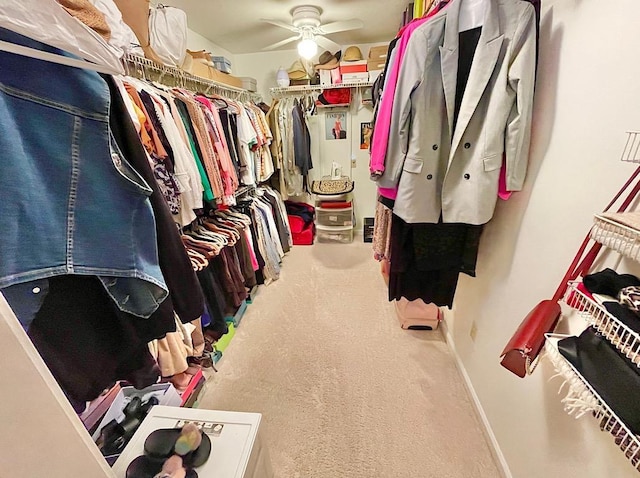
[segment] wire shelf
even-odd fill
[[[606,247],[615,251],[635,261],[640,261],[640,231],[602,215],[595,215],[594,220],[594,227],[592,227],[590,234],[593,240],[600,243]],[[630,212],[632,213],[620,213],[625,214],[638,215],[638,213]]]
[[[618,320],[615,316],[611,314],[603,307],[590,298],[578,289],[579,282],[571,282],[564,301],[571,307],[577,310],[580,315],[584,318],[589,325],[593,326],[624,355],[640,368],[640,335]]]
[[[558,349],[558,341],[568,336],[554,334],[546,334],[545,356],[549,358],[558,374],[564,378],[565,382],[560,388],[559,393],[563,390],[565,383],[568,387],[567,394],[562,400],[565,410],[568,414],[579,418],[590,412],[599,421],[601,430],[609,432],[613,437],[616,443],[636,470],[640,471],[640,439],[630,431],[628,427],[623,423],[591,386],[587,380],[562,355]]]
[[[274,96],[284,96],[288,94],[295,94],[315,92],[321,92],[324,90],[346,88],[365,88],[370,87],[374,84],[370,82],[352,82],[348,83],[344,83],[340,84],[323,86],[324,85],[306,85],[300,86],[278,87],[270,88],[270,93]]]
[[[622,161],[625,162],[640,163],[640,131],[627,131],[627,141],[624,148],[622,155]]]
[[[169,86],[182,87],[201,93],[215,93],[228,98],[243,101],[261,101],[262,97],[260,94],[194,75],[178,68],[160,64],[146,58],[135,55],[126,55],[123,59],[126,75],[146,80],[152,80]]]

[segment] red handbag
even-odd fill
[[[501,354],[501,365],[521,378],[532,373],[535,367],[534,362],[538,356],[544,344],[544,334],[554,330],[561,316],[561,309],[559,303],[566,291],[569,282],[587,273],[595,260],[602,246],[600,243],[594,243],[585,256],[585,251],[591,239],[588,233],[571,264],[552,298],[540,302],[529,312],[507,344]],[[640,181],[638,181],[618,210],[618,212],[624,212],[635,198],[640,191]],[[640,167],[638,167],[631,177],[605,209],[607,212],[624,192],[633,182],[640,173]]]

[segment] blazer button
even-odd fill
[[[466,173],[465,175],[464,173],[464,179],[469,180],[470,178],[470,174]]]
[[[438,150],[438,145],[436,144],[435,143],[432,147],[432,148],[434,151]]]
[[[432,174],[428,174],[427,176],[427,180],[431,180],[433,179],[433,175]]]
[[[471,144],[467,142],[467,143],[464,144],[464,148],[467,149],[469,149],[471,146]]]

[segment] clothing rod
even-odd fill
[[[100,65],[83,60],[64,56],[47,52],[0,40],[0,51],[4,51],[15,54],[27,57],[41,60],[72,67],[90,70],[105,74],[121,74],[123,71],[117,71],[104,65]]]
[[[133,55],[128,55],[123,58],[128,75],[144,79],[147,68],[160,74],[160,78],[159,83],[166,76],[170,77],[183,87],[188,83],[199,85],[198,92],[207,93],[213,91],[223,96],[227,96],[231,99],[261,101],[263,97],[259,94],[204,78],[199,77],[174,67],[158,64],[146,58],[140,57]],[[138,68],[142,68],[142,75],[139,74]]]
[[[270,89],[270,92],[273,97],[280,98],[291,96],[303,96],[324,91],[324,90],[348,88],[357,90],[363,88],[371,87],[374,83],[364,82],[357,82],[352,83],[346,83],[334,85],[307,85],[283,87],[275,87]]]

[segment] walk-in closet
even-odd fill
[[[0,476],[20,478],[446,478],[635,477],[640,470],[640,332],[640,95],[637,21],[640,5],[631,0],[604,5],[593,0],[432,0],[274,1],[27,0],[0,4],[0,346],[4,353],[0,373]]]

